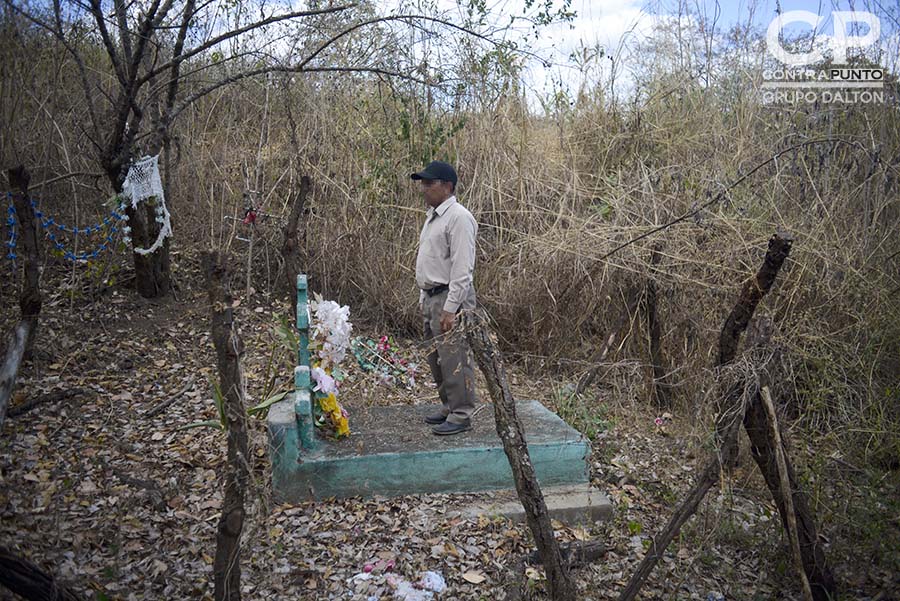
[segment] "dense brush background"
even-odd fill
[[[266,214],[287,215],[303,174],[314,182],[301,223],[303,264],[315,290],[352,307],[353,319],[412,336],[419,328],[413,270],[424,207],[407,174],[436,157],[456,164],[460,178],[458,196],[480,222],[475,286],[510,356],[532,370],[555,369],[560,381],[577,381],[610,333],[618,331],[600,386],[625,386],[636,403],[653,403],[645,295],[649,284],[655,285],[662,355],[675,406],[694,414],[709,385],[718,333],[743,281],[758,267],[770,235],[780,230],[795,236],[793,253],[759,312],[773,319],[791,383],[780,391],[798,425],[867,464],[896,469],[900,460],[900,197],[900,130],[896,80],[889,79],[885,104],[765,106],[758,100],[766,49],[760,32],[742,27],[707,38],[694,22],[679,34],[662,26],[630,56],[631,84],[618,87],[599,77],[579,88],[536,97],[519,83],[522,61],[513,54],[486,49],[456,52],[453,84],[435,88],[363,74],[268,75],[244,80],[203,98],[178,117],[164,174],[175,233],[172,243],[175,282],[205,247],[228,247],[243,270],[247,264],[246,230],[237,224],[247,192]],[[88,117],[75,66],[59,44],[6,7],[0,37],[0,163],[27,165],[38,184],[72,172],[83,174],[32,188],[46,210],[74,223],[90,224],[102,215],[111,192],[96,163],[84,125]],[[259,292],[277,294],[287,277],[280,261],[281,222],[263,217],[256,233],[249,282]],[[123,251],[97,265],[71,271],[65,281],[77,298],[129,279],[130,256]],[[82,39],[92,76],[112,78],[105,56],[87,29]],[[681,222],[607,256],[619,244],[685,214],[721,194],[723,199]],[[243,64],[211,55],[193,60],[206,68],[188,88]],[[769,162],[736,185],[731,184],[765,161]],[[62,259],[49,254],[47,265],[62,266]]]

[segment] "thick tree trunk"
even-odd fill
[[[709,490],[718,480],[721,467],[730,465],[737,453],[737,435],[746,409],[743,403],[743,383],[735,383],[722,396],[716,420],[716,433],[719,444],[718,454],[710,460],[687,497],[677,509],[664,529],[654,540],[650,549],[633,575],[618,601],[631,601],[636,597],[643,583],[683,525],[694,513]],[[792,238],[786,234],[777,233],[770,240],[764,262],[755,276],[744,284],[739,298],[724,324],[719,339],[719,352],[716,368],[730,364],[735,358],[739,341],[759,303],[769,290],[788,255],[792,244]]]
[[[526,514],[527,522],[533,534],[538,551],[547,574],[551,597],[556,601],[574,601],[575,589],[567,564],[563,560],[551,524],[550,517],[531,462],[521,423],[517,418],[515,401],[509,387],[499,349],[480,314],[473,313],[468,316],[466,331],[467,338],[480,368],[484,374],[493,403],[497,430],[511,467],[517,492]]]
[[[23,165],[7,171],[10,185],[20,191],[13,198],[19,230],[20,246],[24,270],[24,278],[19,300],[21,317],[10,336],[6,354],[0,372],[0,429],[4,423],[9,402],[21,362],[30,352],[35,338],[42,301],[40,289],[40,247],[38,243],[38,228],[34,210],[28,197],[28,187],[30,176]]]
[[[212,336],[216,350],[221,392],[223,396],[227,425],[228,462],[225,466],[225,493],[217,531],[217,543],[214,564],[214,594],[216,601],[239,601],[241,597],[240,584],[240,542],[245,513],[244,501],[249,469],[247,422],[244,400],[244,384],[241,366],[243,345],[233,320],[233,301],[228,282],[228,270],[225,256],[218,252],[208,252],[203,254],[203,263],[212,315]]]
[[[13,553],[7,548],[0,546],[0,583],[13,593],[29,601],[79,601],[80,597],[68,588],[59,584],[53,577],[37,565]]]
[[[161,246],[156,252],[145,255],[133,252],[132,255],[135,272],[135,289],[143,298],[159,298],[171,292],[171,279],[169,245],[170,239],[166,238]],[[128,223],[133,247],[146,248],[152,246],[159,234],[161,226],[156,220],[155,209],[147,202],[141,202],[135,210],[127,202],[125,211],[128,216]],[[100,161],[106,172],[108,180],[117,193],[121,193],[127,170],[126,165],[122,164],[120,159],[116,153],[111,153]]]
[[[136,291],[144,298],[156,298],[164,296],[171,291],[171,279],[169,245],[169,238],[166,238],[160,248],[154,252],[145,255],[133,252]],[[132,230],[131,235],[134,247],[141,248],[148,248],[155,242],[160,231],[160,224],[155,219],[155,213],[150,203],[145,201],[139,204],[137,209],[127,208],[130,226]]]

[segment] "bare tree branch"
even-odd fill
[[[399,78],[427,85],[429,83],[410,75],[375,67],[350,66],[346,67],[313,67],[285,66],[273,65],[240,73],[230,76],[192,94],[183,100],[171,114],[171,120],[194,102],[220,88],[250,77],[271,73],[301,73],[324,72],[345,72],[372,73]]]
[[[4,0],[5,4],[15,13],[20,15],[28,21],[47,31],[63,45],[67,52],[72,55],[78,68],[92,126],[94,128],[95,136],[99,136],[99,122],[97,118],[86,70],[84,63],[81,57],[71,45],[66,38],[62,30],[61,17],[58,12],[56,13],[57,21],[57,26],[56,28],[22,9],[10,0]]]
[[[102,7],[99,0],[91,0],[89,10],[93,17],[100,33],[101,39],[112,64],[114,70],[121,84],[125,85],[126,79],[126,75],[124,71],[116,49],[110,37],[105,18],[102,11]],[[124,43],[127,37],[122,37]],[[120,32],[122,26],[120,23]],[[125,60],[130,60],[130,57]]]
[[[148,72],[140,79],[139,86],[153,77],[170,68],[175,61],[181,62],[215,46],[222,42],[253,30],[275,23],[295,18],[331,14],[355,8],[358,4],[348,4],[325,9],[298,11],[277,15],[249,24],[245,26],[222,34],[180,55]]]
[[[443,19],[421,15],[393,15],[391,16],[381,17],[375,18],[355,24],[343,30],[324,42],[304,60],[300,64],[301,67],[307,65],[322,52],[338,40],[356,30],[366,26],[384,22],[395,21],[425,21],[437,23],[460,31],[498,46],[499,42],[477,32]]]
[[[596,258],[586,277],[570,282],[557,297],[557,305],[563,305],[580,293],[584,286],[594,278],[596,274],[605,264],[605,260],[623,249],[673,226],[688,220],[699,214],[706,209],[724,200],[729,192],[766,166],[776,161],[782,156],[802,148],[823,143],[843,144],[857,148],[868,154],[872,153],[858,142],[834,137],[807,140],[775,152],[771,157],[757,164],[725,187],[715,195],[679,217],[636,236],[618,245],[611,250]],[[548,305],[538,321],[545,319],[547,313],[554,308]],[[544,329],[549,325],[549,321],[544,321]],[[542,329],[541,333],[545,335],[546,331]]]
[[[183,59],[172,61],[171,76],[168,85],[165,107],[162,115],[158,116],[160,122],[155,129],[156,133],[152,146],[155,152],[168,138],[168,127],[172,119],[171,112],[175,105],[180,79],[180,68]],[[173,55],[178,58],[182,52],[195,5],[195,0],[187,0],[183,13],[183,17],[173,50]]]
[[[127,8],[125,4],[125,0],[115,0],[115,11],[120,38],[123,50],[124,58],[127,64],[131,64],[133,59],[130,35],[127,20]],[[103,18],[102,9],[98,15]]]

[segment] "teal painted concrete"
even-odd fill
[[[296,366],[295,371],[295,378],[294,409],[298,431],[299,442],[303,450],[314,450],[317,446],[317,441],[314,422],[313,401],[313,395],[310,390],[310,371],[308,366]]]
[[[306,274],[298,274],[297,279],[297,305],[296,325],[298,332],[298,364],[295,368],[294,375],[295,390],[293,407],[295,414],[297,428],[296,441],[299,446],[299,453],[311,451],[317,448],[315,426],[310,373],[309,330],[311,326],[311,320],[308,299],[308,283]]]
[[[309,329],[311,325],[311,320],[308,302],[308,287],[307,276],[300,273],[297,277],[297,284],[296,325],[299,333],[298,356],[298,366],[305,366],[310,367],[309,338]]]
[[[297,435],[291,432],[289,424],[280,424],[278,415],[291,413],[276,405],[270,413],[269,431],[273,462],[273,488],[277,500],[284,502],[352,496],[393,496],[422,493],[468,492],[510,488],[514,486],[508,461],[496,433],[492,415],[485,416],[472,432],[449,437],[435,437],[420,419],[429,408],[416,406],[369,408],[359,415],[352,438],[339,441],[319,441],[319,447],[313,452],[293,453]],[[589,445],[584,438],[536,401],[518,403],[520,417],[525,427],[532,462],[541,485],[550,486],[587,482]],[[279,405],[293,402],[285,398]]]
[[[423,422],[424,415],[435,408],[420,406],[404,406],[350,409],[352,434],[349,439],[334,441],[318,437],[314,423],[315,392],[311,391],[309,337],[311,324],[307,277],[301,273],[297,278],[297,308],[296,323],[299,335],[298,364],[294,372],[295,392],[269,408],[268,423],[273,489],[276,499],[286,502],[333,497],[393,495],[445,492],[468,492],[513,488],[511,469],[499,439],[490,408],[475,420],[473,431],[448,437],[435,437]],[[535,470],[542,487],[587,482],[590,446],[585,438],[535,400],[516,404]]]

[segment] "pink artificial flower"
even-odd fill
[[[656,417],[658,418],[655,418],[654,422],[656,426],[662,426],[664,423],[663,419],[660,417]]]

